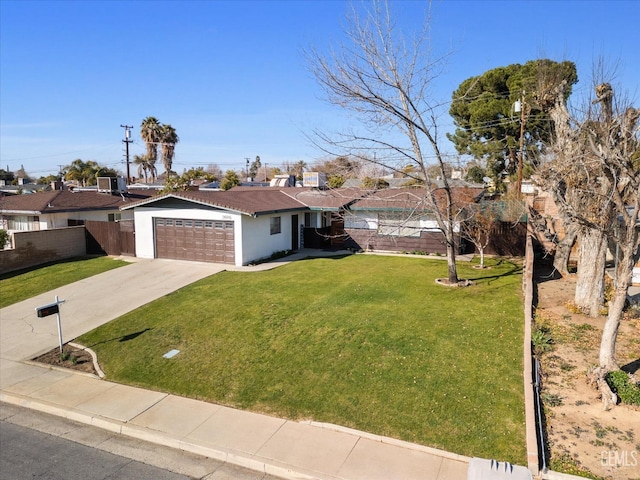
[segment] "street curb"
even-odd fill
[[[471,457],[465,456],[434,448],[379,435],[353,429],[334,424],[312,421],[301,421],[297,423],[310,425],[316,427],[349,434],[377,442],[395,446],[411,450],[425,453],[455,461],[466,463],[470,463]]]
[[[277,461],[245,454],[231,450],[206,446],[188,442],[178,437],[129,424],[128,423],[89,414],[39,401],[23,396],[0,391],[0,401],[13,405],[60,417],[95,427],[128,437],[180,450],[281,478],[285,480],[339,480],[339,477],[331,476],[300,469],[294,471],[293,467]]]

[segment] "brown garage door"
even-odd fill
[[[229,221],[217,221],[181,219],[155,218],[156,257],[231,264],[235,264],[234,223]]]

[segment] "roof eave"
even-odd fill
[[[37,210],[16,210],[4,209],[0,209],[0,214],[7,215],[12,215],[16,214],[21,215],[40,215],[44,214],[43,211]]]
[[[256,217],[281,213],[287,213],[297,211],[302,211],[309,210],[309,207],[302,205],[299,207],[294,207],[279,209],[268,211],[254,212],[251,214],[254,218]]]

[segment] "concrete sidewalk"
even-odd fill
[[[237,268],[223,265],[167,260],[137,260],[131,265],[104,273],[0,310],[0,401],[23,406],[104,428],[110,431],[213,458],[285,478],[298,479],[315,479],[374,480],[379,479],[464,480],[467,476],[469,458],[430,448],[332,425],[291,421],[114,383],[90,375],[33,364],[25,361],[58,346],[56,317],[36,318],[35,307],[53,302],[55,294],[67,302],[62,306],[63,340],[68,341],[123,314],[199,279],[226,269],[256,271],[274,267],[305,256],[306,252],[301,253],[271,264]]]

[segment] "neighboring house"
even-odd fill
[[[10,232],[46,230],[71,226],[83,225],[87,221],[96,221],[111,222],[134,218],[130,212],[122,212],[120,208],[135,201],[147,198],[156,193],[151,191],[129,191],[123,194],[103,193],[95,190],[89,191],[53,190],[20,195],[12,195],[0,196],[0,227]]]
[[[18,195],[0,195],[0,227],[10,233],[11,239],[7,249],[0,251],[0,271],[11,271],[88,254],[135,255],[134,244],[133,215],[129,212],[122,212],[119,208],[134,201],[146,198],[155,193],[147,191],[139,193],[132,191],[119,193],[99,192],[95,189],[90,191],[57,190]]]

